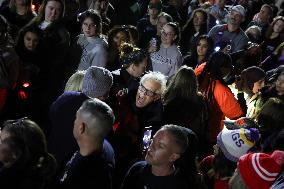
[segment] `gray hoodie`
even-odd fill
[[[162,73],[167,76],[171,76],[171,75],[175,74],[182,64],[182,56],[180,51],[176,45],[175,44],[165,49],[161,43],[159,51],[149,54],[152,62],[153,71],[158,71]]]
[[[80,34],[76,43],[82,47],[82,54],[80,62],[78,66],[78,70],[85,70],[89,68],[91,66],[105,67],[106,66],[107,58],[107,42],[102,38],[98,38],[87,37],[83,34]]]

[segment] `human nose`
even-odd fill
[[[146,91],[140,91],[140,97],[144,97],[146,95]]]

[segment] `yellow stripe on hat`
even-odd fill
[[[252,146],[255,144],[253,143],[250,141],[249,141],[245,135],[245,130],[246,129],[242,128],[240,130],[240,136],[241,138],[247,145]]]

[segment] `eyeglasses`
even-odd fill
[[[172,37],[175,35],[173,32],[169,32],[167,33],[163,28],[161,31],[161,34],[167,37],[169,36]]]
[[[138,89],[139,91],[139,92],[143,93],[147,96],[152,97],[158,94],[152,91],[147,89],[141,84]]]

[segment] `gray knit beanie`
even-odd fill
[[[83,80],[82,87],[82,92],[86,95],[92,98],[95,98],[100,97],[105,95],[109,92],[111,87],[113,83],[113,77],[110,71],[102,67],[92,66],[86,70],[86,73]]]

